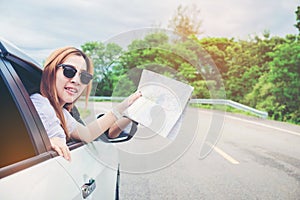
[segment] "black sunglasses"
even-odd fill
[[[74,66],[67,64],[61,64],[57,65],[57,67],[61,67],[63,68],[63,72],[64,76],[68,78],[72,78],[76,75],[77,71],[77,70]],[[80,79],[83,84],[88,84],[93,77],[93,75],[92,75],[86,71],[81,71],[80,74]]]

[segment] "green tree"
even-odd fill
[[[165,51],[168,49],[167,45],[169,39],[167,35],[161,32],[155,32],[157,33],[153,33],[146,35],[144,39],[140,39],[134,40],[128,46],[128,50],[122,54],[121,58],[120,59],[120,64],[125,68],[129,69],[136,68],[141,65],[153,63],[164,64]]]
[[[190,84],[198,80],[203,80],[201,74],[197,68],[199,61],[198,55],[203,54],[203,50],[197,41],[191,39],[182,41],[183,40],[175,40],[171,41],[168,36],[164,33],[156,32],[158,33],[152,33],[148,35],[143,39],[135,40],[128,46],[128,50],[121,56],[121,60],[120,65],[125,67],[129,70],[136,68],[143,69],[150,69],[159,73]],[[201,90],[195,90],[194,97],[201,96],[200,91],[207,90],[206,86]],[[138,74],[136,74],[134,79],[137,79]],[[202,75],[206,75],[207,72],[203,72]]]
[[[283,44],[279,45],[274,49],[275,51],[268,54],[274,59],[269,63],[270,71],[262,76],[259,81],[255,86],[254,90],[248,95],[247,94],[247,99],[250,105],[267,111],[272,118],[276,120],[287,121],[295,123],[300,124],[300,89],[300,43],[297,41],[290,41]]]
[[[130,68],[135,67],[143,69],[151,67],[151,70],[157,70],[158,72],[167,74],[171,71],[166,68],[171,68],[176,74],[172,73],[171,77],[189,84],[193,85],[195,88],[193,95],[196,98],[203,98],[201,97],[209,98],[209,95],[213,95],[216,98],[225,92],[223,91],[219,91],[222,86],[223,88],[222,78],[210,54],[202,47],[204,46],[194,35],[184,40],[171,40],[163,33],[148,34],[144,39],[134,41],[128,46],[129,51],[123,56],[122,65],[127,66]],[[220,40],[218,47],[222,50],[226,48],[226,42],[230,43],[230,41]],[[217,57],[219,63],[223,63],[224,55]],[[212,52],[217,56],[216,52]],[[210,47],[208,44],[206,47]]]
[[[105,44],[100,42],[88,42],[81,46],[82,50],[89,56],[90,56],[93,61],[94,65],[94,77],[95,91],[95,95],[104,96],[110,96],[114,87],[115,78],[121,73],[117,70],[113,70],[114,66],[122,52],[122,48],[116,44],[112,43]]]
[[[227,55],[226,60],[229,67],[227,72],[225,76],[226,76],[226,81],[225,81],[227,96],[230,99],[239,102],[243,102],[244,97],[251,89],[250,85],[259,77],[259,74],[249,73],[249,72],[252,67],[251,71],[255,72],[258,70],[256,60],[257,55],[255,53],[253,56],[253,49],[250,42],[246,41],[239,41],[226,49],[226,53]]]
[[[232,45],[226,48],[226,61],[228,68],[228,70],[224,77],[225,77],[227,97],[232,100],[237,101],[241,103],[246,103],[245,96],[252,91],[259,78],[264,74],[269,72],[270,68],[268,63],[273,60],[269,53],[274,51],[274,48],[278,45],[285,43],[288,40],[283,38],[277,37],[270,37],[269,33],[265,31],[263,38],[256,36],[247,40],[242,40],[232,43]]]
[[[212,61],[213,60],[222,76],[225,76],[228,70],[228,63],[226,62],[227,54],[226,48],[233,46],[235,43],[233,38],[230,39],[226,38],[201,38],[203,39],[199,40],[200,45],[204,48],[211,57]]]

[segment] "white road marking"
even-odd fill
[[[233,164],[238,164],[240,163],[228,154],[223,151],[219,148],[215,146],[208,142],[205,143],[210,146],[219,154],[228,161]]]
[[[223,151],[217,147],[214,147],[214,150],[218,153],[228,161],[233,164],[239,164],[239,162]]]

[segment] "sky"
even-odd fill
[[[33,0],[0,0],[0,37],[11,42],[27,54],[39,62],[41,62],[55,49],[64,46],[72,46],[79,47],[86,42],[95,41],[104,42],[125,32],[129,32],[132,30],[154,27],[167,28],[169,21],[174,15],[179,5],[188,6],[194,6],[200,10],[199,19],[202,19],[202,31],[205,31],[200,37],[233,37],[239,39],[245,39],[252,35],[260,35],[266,30],[270,31],[271,36],[284,36],[288,34],[297,34],[298,30],[294,26],[296,19],[295,11],[300,4],[299,0],[153,0],[149,1],[143,0],[53,0],[49,1]]]

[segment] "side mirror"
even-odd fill
[[[109,130],[105,131],[105,133],[98,137],[96,140],[101,140],[107,143],[113,143],[124,142],[130,140],[135,134],[137,130],[137,127],[138,123],[134,121],[131,121],[119,135],[118,137],[114,138],[110,138],[108,135]],[[103,116],[105,114],[101,114],[96,118],[99,118]]]

